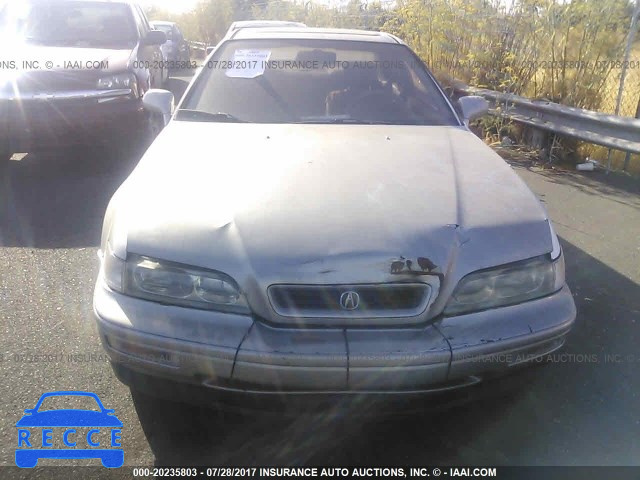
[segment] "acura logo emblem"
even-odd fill
[[[359,294],[353,291],[348,291],[341,294],[340,300],[340,304],[343,309],[348,310],[354,310],[358,308],[360,300]]]

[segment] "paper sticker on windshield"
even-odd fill
[[[247,49],[239,49],[235,51],[230,68],[226,72],[227,77],[239,78],[255,78],[264,74],[265,68],[271,53],[271,51]]]

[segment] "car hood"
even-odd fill
[[[232,275],[246,291],[254,291],[252,308],[267,311],[257,298],[273,283],[302,283],[321,284],[376,283],[428,277],[415,275],[419,258],[426,259],[445,282],[438,286],[449,292],[461,277],[471,271],[540,255],[552,251],[551,233],[541,204],[508,164],[469,131],[456,127],[337,125],[279,125],[207,123],[172,121],[156,140],[127,181],[115,195],[106,216],[103,243],[110,234],[118,254],[134,253],[222,271]],[[414,268],[393,271],[392,262],[412,259]]]
[[[17,61],[18,67],[26,65],[22,62],[37,62],[37,68],[44,70],[51,70],[55,71],[64,70],[65,66],[70,70],[82,70],[87,69],[87,63],[90,62],[89,69],[95,69],[93,64],[102,62],[108,71],[121,71],[127,69],[134,48],[118,49],[93,48],[59,47],[32,45],[22,45],[20,48],[7,52],[7,59]]]
[[[62,409],[64,410],[54,410],[39,412],[23,416],[16,424],[17,427],[110,427],[122,427],[122,423],[116,416],[94,411],[85,410]]]
[[[0,92],[5,96],[23,96],[30,93],[39,93],[72,90],[87,90],[95,88],[97,78],[110,73],[120,73],[127,70],[136,53],[131,49],[106,49],[34,46],[29,45],[7,52],[7,61],[15,63],[15,70],[11,70],[11,82],[0,82]]]

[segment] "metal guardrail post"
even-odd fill
[[[633,12],[630,26],[626,41],[624,56],[623,67],[621,73],[619,86],[616,103],[615,115],[619,115],[628,66],[632,45],[634,41],[636,33],[638,20],[640,16],[640,0],[636,0],[636,4]],[[607,174],[611,169],[611,150],[608,151]],[[627,157],[625,161],[624,171],[627,167]]]
[[[631,154],[630,152],[627,152],[625,156],[623,171],[627,171],[629,166]],[[637,106],[635,114],[635,118],[640,119],[640,97],[639,97]]]

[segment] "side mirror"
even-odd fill
[[[159,114],[163,116],[164,125],[167,125],[171,118],[174,108],[174,95],[170,91],[159,89],[150,89],[143,95],[143,105],[145,109],[153,113]]]
[[[144,38],[142,42],[145,45],[161,45],[167,42],[167,35],[163,32],[159,30],[150,30]]]
[[[458,101],[463,117],[464,124],[468,126],[469,122],[482,116],[488,113],[489,103],[482,97],[473,95],[471,96],[467,96],[461,97]]]

